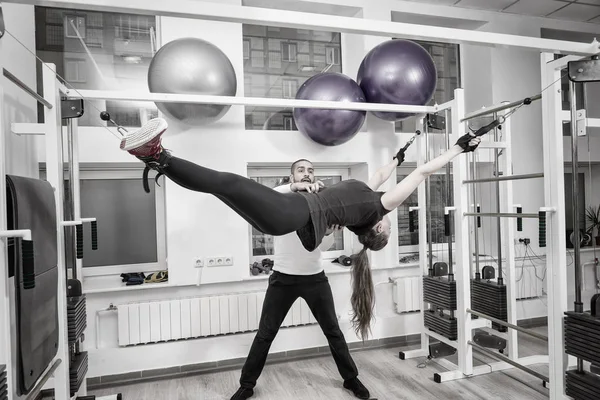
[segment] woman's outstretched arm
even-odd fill
[[[459,145],[453,145],[449,150],[427,163],[418,167],[414,170],[404,179],[393,188],[385,193],[381,198],[382,205],[387,210],[393,210],[403,203],[418,186],[421,183],[428,177],[443,167],[464,151]],[[479,144],[480,138],[473,138],[469,144],[475,146]]]

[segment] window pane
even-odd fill
[[[151,193],[147,194],[141,189],[142,183],[141,179],[112,179],[92,180],[88,179],[80,181],[81,201],[81,211],[82,217],[96,217],[98,222],[98,250],[92,252],[91,245],[89,224],[84,228],[84,253],[83,266],[88,267],[145,263],[157,262],[156,202],[154,192],[156,186],[150,185]]]
[[[447,243],[447,239],[444,235],[444,210],[445,206],[453,203],[453,189],[452,174],[450,177],[450,197],[448,200],[446,178],[445,174],[437,174],[430,177],[430,202],[432,233],[432,243]],[[407,199],[405,202],[398,207],[398,242],[399,246],[407,246],[419,244],[419,234],[417,228],[412,234],[409,230],[409,207],[413,207],[418,206],[418,192],[416,189]],[[398,182],[408,176],[405,169],[400,169],[397,175]],[[416,229],[418,222],[416,218],[414,222]]]
[[[110,90],[117,87],[121,90],[148,90],[147,77],[148,68],[155,50],[156,17],[148,15],[131,15],[40,7],[35,7],[36,37],[36,53],[44,62],[55,63],[58,74],[76,89]],[[146,102],[139,103],[127,102],[119,106],[129,117],[123,120],[114,115],[112,119],[125,126],[141,126],[148,116],[157,112],[155,104]],[[105,101],[94,101],[92,106],[89,101],[85,103],[86,112],[78,121],[81,126],[106,126],[106,122],[101,121],[94,107],[104,111],[108,108]],[[38,91],[42,91],[41,69],[38,67]],[[43,108],[38,107],[38,119],[43,122]]]
[[[425,48],[429,52],[433,59],[438,74],[436,89],[432,99],[427,105],[441,104],[450,101],[454,98],[454,90],[460,87],[460,68],[459,45],[455,44],[415,41]],[[412,132],[416,130],[416,118],[410,118],[403,121],[395,122],[395,128],[396,132]],[[451,126],[451,121],[446,121],[447,126]]]
[[[333,60],[333,65],[327,71],[342,73],[341,56],[341,35],[337,33],[300,30],[287,28],[267,29],[261,26],[251,25],[243,25],[243,41],[249,41],[251,50],[249,59],[244,61],[244,67],[245,95],[249,97],[290,98],[295,98],[298,88],[310,77],[325,70]],[[246,107],[246,130],[284,130],[283,118],[270,118],[282,112],[291,115],[291,110],[271,109],[263,107]],[[284,81],[295,82],[290,85],[283,85]],[[330,49],[328,58],[326,55],[326,49]],[[297,129],[293,123],[293,130]]]
[[[252,228],[252,256],[266,256],[274,254],[273,241],[273,237],[262,233],[254,228]],[[272,176],[270,177],[252,177],[250,178],[266,186],[273,188],[289,182],[288,176]],[[334,233],[334,242],[330,248],[326,251],[335,251],[344,249],[344,231],[338,231]],[[319,176],[318,179],[322,181],[326,187],[337,183],[341,181],[341,176]]]

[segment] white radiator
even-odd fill
[[[396,308],[396,312],[401,313],[420,311],[422,304],[422,279],[418,276],[411,277],[398,278],[394,280],[393,289],[393,299]]]
[[[141,302],[118,305],[118,340],[119,346],[135,345],[229,334],[257,331],[264,299],[266,292],[251,292],[238,294]],[[285,318],[282,327],[288,327],[312,324],[317,323],[304,299],[299,298],[294,304]]]
[[[544,267],[538,266],[537,270],[532,266],[522,266],[524,267],[517,266],[515,271],[516,289],[516,299],[527,299],[539,297],[543,296],[543,281],[540,279],[544,277]]]

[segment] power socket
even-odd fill
[[[204,267],[204,262],[202,258],[200,257],[195,257],[193,263],[194,268],[200,268]]]
[[[528,245],[530,244],[530,239],[528,238],[520,238],[518,239],[519,243],[521,243],[527,246]]]
[[[212,257],[210,258],[206,258],[206,260],[205,265],[208,267],[213,267],[217,265],[216,262],[216,258]]]

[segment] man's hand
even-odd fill
[[[315,193],[317,192],[324,187],[324,183],[321,181],[316,181],[315,183],[301,182],[296,182],[291,184],[291,189],[293,192],[302,191],[306,191],[310,193]]]
[[[327,236],[335,232],[335,231],[339,231],[344,229],[344,227],[343,226],[335,225],[331,225],[333,226],[328,227],[325,233],[326,237]]]

